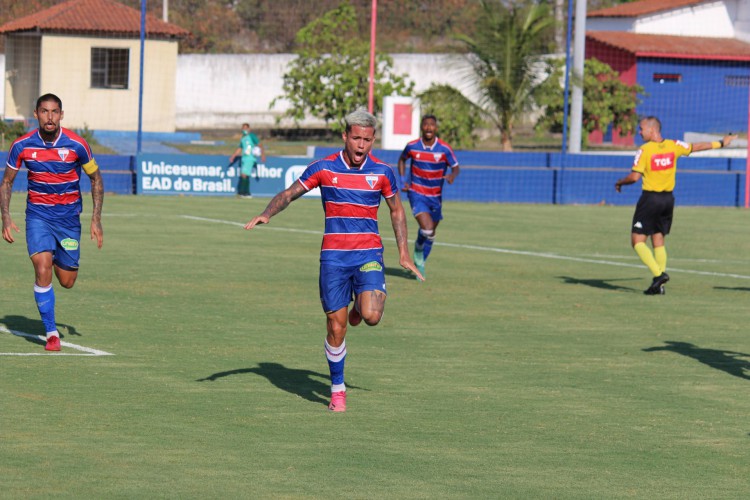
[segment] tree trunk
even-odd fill
[[[504,128],[501,132],[501,136],[502,152],[513,152],[512,141],[512,132],[510,128]]]

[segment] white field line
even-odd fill
[[[516,250],[465,244],[456,244],[436,241],[434,245],[471,250],[508,254],[585,263],[643,269],[643,263],[628,263],[609,260],[569,256],[552,253]],[[695,270],[670,267],[669,274],[673,272],[717,277],[726,277],[750,280],[750,275],[746,275]],[[186,215],[180,217],[193,220],[244,227],[244,223]],[[268,226],[263,226],[263,230],[272,230],[296,233],[313,234],[322,236],[322,232],[318,231],[306,230]],[[381,237],[386,240],[395,241],[395,238]]]
[[[680,257],[674,259],[683,262],[713,263],[715,263],[747,265],[748,261],[746,260],[724,260],[699,258],[690,258]],[[583,257],[629,260],[638,260],[638,256],[634,254],[630,256],[618,255],[611,255],[596,253],[580,255]]]
[[[58,356],[62,355],[73,356],[107,356],[114,355],[111,353],[75,344],[61,340],[61,346],[71,348],[82,353],[53,352],[13,353],[4,353],[0,352],[0,355],[11,356],[25,356],[48,355],[54,355]],[[0,324],[0,332],[12,334],[16,336],[40,340],[42,342],[46,342],[46,337],[41,335],[36,335],[9,329],[3,325]]]

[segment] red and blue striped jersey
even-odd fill
[[[8,154],[7,167],[18,171],[24,163],[28,171],[27,216],[33,215],[45,219],[57,219],[78,216],[83,208],[79,184],[82,166],[93,160],[91,149],[85,140],[70,130],[61,128],[57,139],[52,143],[46,143],[40,135],[38,129],[32,131],[20,137],[12,143]]]
[[[344,162],[342,151],[310,164],[298,180],[307,191],[319,187],[325,215],[325,228],[320,257],[321,262],[342,266],[351,266],[363,264],[375,260],[382,260],[383,247],[378,228],[378,211],[381,201],[381,197],[390,198],[396,195],[398,191],[395,176],[391,167],[370,155],[359,169],[352,169]]]
[[[420,138],[408,143],[401,154],[402,161],[411,160],[411,183],[410,188],[412,192],[431,197],[441,197],[445,174],[448,167],[458,167],[458,161],[453,150],[448,144],[437,138],[432,146],[426,146]]]

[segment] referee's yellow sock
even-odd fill
[[[635,251],[644,264],[647,266],[652,273],[654,277],[659,276],[662,272],[649,247],[643,242],[639,242],[633,247]]]
[[[663,272],[665,272],[667,267],[667,254],[665,246],[661,246],[657,247],[654,247],[653,251],[654,257],[658,265]]]

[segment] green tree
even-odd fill
[[[336,132],[343,131],[343,117],[354,109],[367,105],[369,85],[369,41],[361,40],[357,22],[356,9],[349,3],[345,3],[308,24],[297,33],[296,40],[298,57],[290,63],[288,71],[284,74],[282,88],[284,93],[271,102],[272,109],[281,98],[290,104],[283,116],[293,119],[296,123],[308,116],[322,119]],[[394,95],[413,95],[413,85],[407,78],[394,72],[392,58],[379,53],[376,57],[376,66],[374,86],[374,112],[379,113],[383,96]]]
[[[585,96],[582,113],[582,123],[585,133],[583,138],[586,142],[588,134],[596,130],[606,131],[610,125],[619,130],[621,134],[635,133],[638,125],[637,105],[641,102],[638,95],[644,95],[644,89],[639,85],[630,85],[621,81],[618,73],[607,64],[592,57],[584,62],[583,92]],[[562,88],[564,61],[560,60],[548,61],[548,70],[550,77],[537,91],[537,103],[544,108],[544,113],[536,124],[537,131],[545,131],[558,132],[562,131],[564,97]]]
[[[13,141],[26,133],[26,128],[24,122],[20,121],[11,122],[11,121],[0,120],[0,150],[7,151]]]
[[[422,114],[434,114],[439,119],[439,137],[458,149],[469,149],[474,147],[478,138],[474,132],[482,123],[481,110],[478,106],[465,97],[460,91],[449,85],[433,84],[425,91],[417,95],[420,100]]]
[[[534,90],[540,83],[534,69],[538,54],[545,52],[548,35],[555,21],[549,14],[547,6],[543,4],[534,4],[527,6],[512,4],[508,6],[501,0],[480,0],[483,13],[476,27],[476,35],[459,37],[469,48],[477,85],[481,95],[479,103],[486,117],[500,132],[503,151],[511,151],[514,125],[520,116],[532,106]]]

